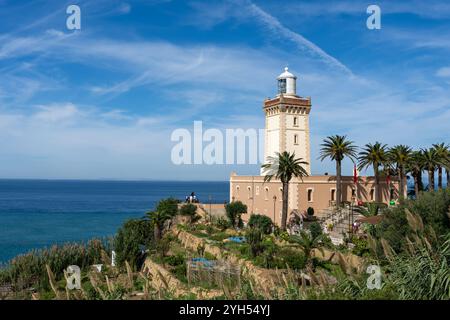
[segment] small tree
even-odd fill
[[[116,260],[119,267],[122,267],[127,260],[133,268],[140,268],[139,264],[141,255],[141,246],[149,247],[151,245],[153,237],[152,232],[151,222],[147,220],[142,220],[133,219],[126,221],[118,231],[114,239],[114,249],[116,253]]]
[[[268,217],[264,215],[256,214],[252,214],[250,217],[248,224],[251,228],[258,228],[265,234],[269,234],[271,233],[273,224],[271,219]]]
[[[264,250],[263,241],[263,233],[261,229],[257,228],[251,228],[247,230],[246,235],[246,242],[249,244],[251,252],[252,257],[256,257],[258,255]]]
[[[317,249],[323,253],[323,249],[322,247],[323,243],[322,241],[324,236],[320,235],[315,237],[311,236],[313,235],[302,230],[298,236],[296,235],[290,236],[290,242],[295,244],[300,247],[304,254],[306,259],[306,265],[309,269],[313,267],[312,255],[313,249]]]
[[[166,221],[174,217],[178,212],[178,206],[179,200],[172,198],[160,200],[158,204],[155,211],[146,213],[146,214],[153,225],[154,229],[154,238],[155,242],[159,242],[162,236],[163,228]]]
[[[247,212],[247,206],[240,201],[236,201],[230,203],[226,205],[225,210],[226,208],[226,213],[230,223],[233,228],[240,227],[241,227],[243,223],[242,222],[241,215]]]

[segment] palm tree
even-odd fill
[[[429,186],[428,190],[430,191],[434,191],[434,187],[435,181],[434,177],[435,171],[438,166],[440,163],[439,155],[436,150],[437,149],[431,148],[427,149],[422,149],[421,151],[424,168],[428,173],[429,182]]]
[[[433,144],[433,148],[435,149],[437,154],[438,154],[439,162],[437,166],[438,174],[438,189],[442,189],[443,185],[442,180],[443,167],[446,167],[447,177],[447,186],[448,184],[448,179],[449,173],[447,169],[448,169],[448,163],[450,160],[450,155],[449,146],[444,143],[439,143],[441,144]]]
[[[406,167],[406,171],[411,173],[412,176],[414,180],[414,188],[416,199],[419,195],[419,191],[423,191],[422,176],[422,172],[424,169],[422,153],[419,151],[413,151],[410,157]]]
[[[362,151],[359,153],[358,162],[358,166],[359,170],[366,169],[371,166],[373,167],[375,179],[376,199],[377,202],[381,202],[381,194],[379,184],[380,166],[384,166],[388,159],[386,150],[387,146],[386,144],[382,145],[381,143],[377,142],[374,144],[366,144]]]
[[[340,206],[342,199],[341,171],[341,165],[343,160],[346,156],[354,161],[357,156],[357,147],[353,143],[353,141],[347,140],[345,136],[334,135],[336,136],[330,136],[325,139],[321,145],[320,157],[319,158],[322,162],[325,158],[329,158],[336,162],[336,191],[337,195],[336,202],[337,207],[341,207]]]
[[[359,206],[354,209],[356,212],[364,216],[365,217],[370,217],[378,215],[382,210],[386,208],[386,205],[381,204],[377,203],[367,203],[366,206]]]
[[[281,226],[282,230],[286,230],[287,215],[288,207],[288,193],[289,183],[293,177],[301,178],[308,176],[308,174],[303,165],[308,165],[308,162],[302,160],[302,158],[295,158],[295,153],[290,154],[290,153],[285,151],[282,153],[276,153],[276,157],[268,157],[268,163],[262,165],[264,177],[264,182],[270,181],[274,177],[282,182],[282,198],[283,203],[282,208],[282,215]]]
[[[405,194],[405,186],[404,182],[405,176],[405,169],[409,161],[412,154],[411,148],[405,145],[396,145],[389,150],[388,153],[389,160],[393,163],[395,163],[396,167],[397,174],[399,178],[399,189],[400,197],[403,197]]]
[[[299,235],[294,235],[290,236],[289,241],[300,247],[303,252],[306,259],[306,266],[311,269],[312,265],[312,261],[311,256],[314,249],[318,249],[323,255],[323,249],[322,247],[324,236],[323,234],[318,235],[314,238],[311,233],[301,230]]]
[[[152,223],[154,227],[154,239],[157,244],[162,237],[162,234],[164,227],[165,222],[170,219],[174,217],[178,212],[178,203],[179,201],[173,198],[170,198],[159,201],[155,211],[145,213]]]

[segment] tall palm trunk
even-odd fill
[[[429,184],[429,191],[434,191],[434,170],[428,170]]]
[[[404,198],[405,194],[404,175],[404,171],[403,166],[399,166],[398,169],[398,173],[400,181],[399,180],[400,197],[403,198]]]
[[[284,230],[286,230],[287,219],[288,207],[288,195],[289,189],[288,191],[289,186],[289,182],[283,182],[282,197],[283,198],[282,209],[281,229]]]
[[[377,203],[381,202],[381,200],[380,195],[381,195],[379,183],[379,176],[378,165],[374,165],[374,169],[375,183],[375,191],[376,195],[375,199]]]
[[[422,177],[422,172],[421,170],[418,174],[417,178],[418,180],[418,185],[419,191],[423,191],[424,189],[424,187]]]
[[[420,185],[419,187],[420,178],[419,180],[420,173],[419,173],[415,171],[413,174],[414,182],[415,197],[418,198],[420,190]]]
[[[443,170],[441,166],[438,166],[438,189],[441,190],[442,188],[442,176]]]
[[[337,207],[340,208],[342,198],[342,194],[341,175],[341,162],[340,160],[336,160],[336,196],[337,194],[336,203]]]

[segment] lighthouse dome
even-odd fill
[[[296,75],[295,77],[291,72],[290,73],[288,67],[285,67],[284,70],[284,72],[279,75],[277,79],[279,80],[281,79],[285,79],[289,78],[296,79]]]
[[[277,78],[278,84],[278,92],[279,96],[280,94],[296,96],[296,81],[297,77],[290,72],[289,73],[288,67],[285,67],[284,72],[280,74]]]

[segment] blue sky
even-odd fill
[[[402,143],[418,148],[450,140],[450,4],[446,1],[256,1],[245,0],[211,1],[144,0],[38,1],[0,0],[0,178],[17,178],[226,180],[233,169],[242,174],[259,173],[259,166],[239,166],[211,165],[175,166],[169,157],[174,143],[170,141],[170,133],[177,128],[192,128],[194,120],[202,120],[205,128],[262,128],[265,120],[261,109],[263,98],[276,95],[276,77],[287,64],[298,77],[298,94],[312,97],[311,127],[312,173],[333,172],[333,163],[316,161],[321,140],[329,134],[346,134],[359,145],[378,140],[391,145]],[[75,3],[81,7],[81,30],[75,32],[66,29],[66,7]],[[371,4],[379,5],[382,12],[382,30],[368,30],[366,7]],[[344,169],[351,175],[351,164],[346,162]]]

